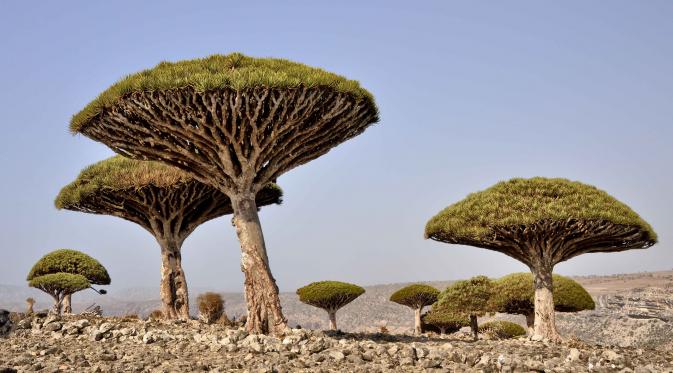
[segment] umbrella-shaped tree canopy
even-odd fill
[[[189,303],[186,277],[181,265],[181,248],[184,241],[198,226],[210,220],[233,212],[231,201],[228,196],[217,189],[196,180],[189,174],[177,168],[156,161],[140,161],[119,156],[115,156],[85,168],[76,180],[64,187],[56,198],[56,207],[75,211],[116,216],[136,223],[151,233],[160,245],[162,258],[161,285],[160,289],[165,318],[189,318]],[[281,202],[282,190],[275,184],[269,183],[256,194],[256,206],[262,206]]]
[[[372,95],[356,82],[318,68],[282,59],[248,57],[238,53],[227,55],[214,55],[206,58],[176,62],[163,62],[153,68],[130,75],[111,86],[71,119],[71,131],[82,133],[129,157],[159,160],[186,169],[196,177],[226,191],[264,185],[294,167],[318,157],[340,143],[359,134],[378,119],[378,112]]]
[[[89,283],[99,285],[108,285],[111,281],[110,277],[106,269],[95,259],[88,255],[76,250],[66,249],[60,249],[51,252],[45,255],[34,264],[27,277],[28,282],[38,277],[50,274],[59,273],[65,273],[83,276]]]
[[[56,208],[90,213],[110,215],[120,217],[138,224],[155,235],[161,236],[170,234],[184,239],[198,226],[212,219],[233,213],[231,201],[227,196],[211,186],[199,182],[191,175],[177,168],[156,161],[141,161],[119,156],[115,156],[86,167],[76,179],[61,190],[55,201]],[[280,203],[282,199],[282,190],[277,184],[269,183],[257,193],[256,202],[258,207]]]
[[[483,191],[471,194],[467,198],[444,209],[428,221],[425,230],[426,238],[448,243],[469,245],[501,252],[522,262],[530,268],[535,280],[535,335],[554,340],[560,339],[555,327],[552,276],[553,267],[558,263],[579,255],[592,252],[613,252],[651,247],[656,242],[657,237],[651,226],[630,208],[596,187],[564,179],[535,177],[530,179],[514,179],[499,183]]]
[[[515,178],[495,185],[483,191],[470,194],[467,198],[444,209],[427,222],[425,233],[426,238],[449,243],[470,245],[502,252],[529,265],[533,265],[533,257],[527,248],[534,240],[552,235],[558,239],[550,242],[549,259],[555,264],[586,252],[608,252],[649,247],[656,242],[657,237],[651,226],[630,208],[596,187],[559,178],[547,178],[537,177],[529,179]]]
[[[72,118],[71,130],[106,144],[116,152],[135,159],[156,160],[183,169],[197,180],[212,186],[231,197],[234,213],[234,220],[242,251],[242,270],[245,274],[245,289],[248,314],[246,327],[250,332],[283,334],[288,322],[282,313],[277,285],[271,273],[263,235],[254,199],[259,191],[286,171],[317,158],[339,144],[361,133],[378,119],[378,111],[372,95],[354,81],[320,69],[281,59],[253,58],[235,53],[173,63],[164,62],[151,69],[130,75],[112,86]]]

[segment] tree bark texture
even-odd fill
[[[469,317],[470,321],[470,325],[473,335],[473,337],[475,341],[478,340],[478,320],[476,315],[472,314]]]
[[[186,277],[181,264],[181,251],[178,243],[168,239],[159,240],[161,248],[161,257],[162,261],[161,270],[160,296],[162,301],[164,318],[169,319],[176,319],[189,320],[189,298]]]
[[[328,310],[329,322],[329,326],[330,330],[337,330],[336,311],[337,310]]]
[[[526,319],[527,328],[527,332],[528,336],[533,336],[534,334],[534,327],[535,313],[533,312],[525,315]]]
[[[414,332],[417,336],[418,335],[422,334],[421,321],[421,317],[422,307],[419,307],[414,309]]]
[[[555,342],[562,340],[556,328],[555,319],[555,313],[553,295],[552,267],[548,266],[541,266],[533,269],[535,293],[535,310],[533,334],[533,338],[545,338]]]
[[[254,194],[249,193],[231,197],[234,210],[234,216],[233,220],[240,243],[241,249],[241,269],[245,276],[244,291],[247,307],[247,317],[246,328],[250,333],[261,334],[272,333],[280,336],[287,330],[287,321],[283,315],[276,282],[271,273],[263,235],[255,201]]]
[[[50,294],[54,300],[54,304],[52,308],[51,312],[57,315],[61,315],[62,314],[62,310],[63,298],[64,298],[63,294],[59,293],[52,293]]]
[[[63,299],[63,313],[67,314],[71,314],[72,313],[71,294],[67,294]]]

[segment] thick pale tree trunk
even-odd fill
[[[418,307],[414,309],[415,318],[414,327],[414,331],[415,335],[419,335],[422,333],[421,322],[421,315],[422,307]]]
[[[526,317],[527,331],[528,336],[530,336],[534,335],[534,326],[535,314],[533,311],[532,313],[526,314],[525,317]]]
[[[541,338],[545,338],[558,343],[561,339],[557,331],[555,321],[555,315],[553,295],[552,266],[546,265],[540,265],[533,268],[535,292],[534,306],[535,308],[533,337],[536,339]]]
[[[337,330],[336,315],[336,310],[328,310],[329,322],[330,330]]]
[[[245,276],[244,290],[247,308],[247,317],[246,328],[248,332],[256,334],[271,334],[281,335],[287,330],[287,321],[283,314],[278,292],[278,288],[270,270],[263,235],[253,192],[239,195],[230,196],[234,213],[233,221],[241,246],[241,269]]]
[[[72,313],[71,294],[67,294],[63,299],[63,313],[67,314],[71,314]]]
[[[59,294],[52,294],[52,296],[54,300],[54,304],[52,308],[51,312],[57,315],[61,315],[62,311],[62,306],[63,298],[64,297]]]
[[[189,301],[186,277],[181,264],[181,255],[180,246],[176,239],[167,238],[165,239],[158,239],[161,249],[161,256],[162,260],[161,271],[160,296],[162,301],[163,315],[164,319],[176,319],[189,320]]]
[[[473,337],[475,341],[478,340],[478,323],[477,316],[472,314],[469,316],[470,320],[470,325],[473,335]]]

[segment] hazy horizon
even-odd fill
[[[448,205],[504,179],[537,176],[562,177],[595,185],[628,205],[654,227],[660,242],[652,248],[619,253],[583,255],[555,267],[558,273],[570,275],[609,274],[673,269],[673,172],[673,42],[673,3],[667,1],[591,3],[579,1],[543,3],[532,1],[472,3],[374,1],[318,4],[313,2],[226,4],[209,0],[196,4],[173,1],[96,3],[91,2],[45,3],[30,2],[0,3],[0,51],[0,121],[4,143],[0,150],[0,164],[4,173],[0,195],[0,284],[26,285],[25,277],[35,260],[57,248],[81,249],[101,261],[111,273],[113,289],[158,286],[160,259],[156,240],[135,224],[117,218],[56,210],[52,203],[60,188],[73,180],[83,167],[114,155],[106,146],[68,132],[69,118],[121,77],[159,63],[236,52],[252,56],[287,58],[356,79],[375,96],[381,113],[381,122],[314,161],[292,170],[277,180],[284,191],[283,205],[264,207],[260,213],[272,270],[281,291],[291,291],[310,282],[332,278],[364,285],[461,279],[480,274],[496,277],[528,268],[501,253],[423,240],[425,221]],[[183,244],[183,263],[189,286],[241,292],[240,249],[228,216],[201,225]]]

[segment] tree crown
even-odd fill
[[[90,287],[90,283],[83,275],[60,272],[56,273],[50,273],[35,277],[29,280],[29,286],[40,289],[51,294],[55,292],[66,294],[71,294]]]
[[[298,289],[297,293],[301,302],[320,308],[328,310],[337,310],[356,299],[366,291],[362,287],[348,283],[336,281],[322,281],[315,282]]]
[[[55,199],[55,206],[60,209],[73,209],[90,197],[102,194],[119,194],[120,190],[130,194],[139,193],[140,189],[147,187],[152,187],[166,189],[183,187],[186,183],[199,183],[191,175],[175,167],[156,161],[141,161],[117,155],[91,165],[83,169],[75,180],[63,188]],[[269,183],[258,193],[264,197],[258,201],[260,206],[275,203],[280,203],[283,193],[281,188],[276,183]],[[230,202],[226,196],[226,205],[230,206]]]
[[[505,227],[527,225],[546,220],[563,221],[571,219],[608,221],[614,224],[637,227],[646,232],[652,242],[656,241],[657,237],[651,226],[630,208],[596,187],[560,178],[550,178],[537,177],[529,179],[517,178],[498,183],[488,189],[468,195],[465,199],[446,208],[429,220],[425,229],[425,237],[444,241],[447,237],[479,240],[494,234],[493,227]]]
[[[28,275],[27,280],[31,281],[36,278],[51,274],[63,273],[83,276],[88,282],[98,285],[108,285],[111,281],[107,270],[95,259],[86,254],[75,250],[66,249],[62,249],[48,253],[35,263]],[[64,278],[68,277],[73,278],[70,276],[61,276]]]
[[[111,86],[72,118],[70,128],[72,132],[76,132],[91,119],[125,95],[134,92],[145,92],[176,89],[189,87],[201,92],[225,87],[237,90],[258,87],[288,88],[303,87],[329,87],[335,90],[367,99],[373,103],[373,96],[359,85],[357,81],[348,79],[321,69],[282,59],[272,58],[252,58],[239,53],[233,53],[228,55],[214,55],[204,58],[175,62],[162,62],[153,68],[129,75]]]
[[[435,303],[440,292],[432,286],[421,284],[413,284],[402,288],[393,293],[390,298],[390,301],[413,308],[418,308]]]
[[[514,273],[498,279],[494,283],[494,294],[491,300],[493,308],[498,312],[514,314],[530,314],[534,312],[534,281],[532,273]],[[595,303],[590,295],[578,282],[564,276],[553,274],[553,297],[555,310],[559,312],[576,312],[595,309]]]
[[[497,337],[507,339],[526,335],[526,330],[520,325],[516,323],[504,320],[493,320],[495,321],[490,321],[483,324],[478,327],[478,331],[481,333],[485,333],[489,332],[495,334]]]
[[[439,296],[436,305],[432,309],[445,309],[451,312],[467,314],[480,315],[490,311],[489,306],[490,299],[493,291],[493,281],[485,276],[476,276],[467,280],[457,281],[446,288]]]
[[[449,333],[454,332],[464,327],[469,325],[469,321],[465,315],[460,313],[452,312],[446,309],[433,307],[433,309],[422,316],[422,323],[432,326],[439,329],[444,329],[444,331]]]

